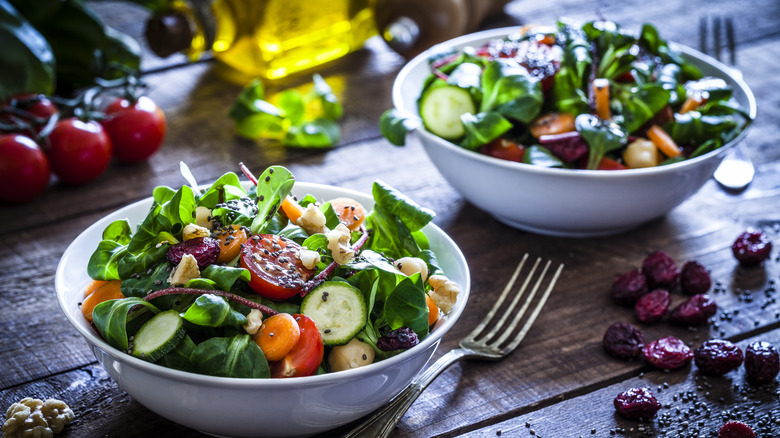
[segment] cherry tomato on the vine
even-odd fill
[[[110,139],[101,125],[94,121],[82,121],[76,118],[68,118],[59,121],[52,131],[49,136],[50,147],[48,154],[53,172],[65,183],[77,185],[89,182],[101,175],[109,165],[112,149]]]
[[[150,157],[161,147],[166,131],[166,120],[163,112],[150,98],[143,96],[133,103],[123,98],[116,99],[107,107],[105,112],[107,117],[102,123],[111,139],[114,155],[122,161],[129,162],[141,161]]]
[[[39,132],[51,116],[58,112],[57,106],[46,96],[42,94],[25,93],[18,95],[12,97],[0,107],[0,123],[15,125],[21,123],[29,125],[29,129],[22,126],[12,129],[6,129],[6,131],[21,132],[31,130],[31,132]],[[20,111],[22,114],[15,112]]]
[[[313,271],[303,266],[299,255],[302,247],[294,241],[275,235],[261,234],[247,240],[243,246],[240,259],[240,266],[249,270],[251,275],[249,286],[258,294],[267,298],[278,300],[287,299],[302,291],[306,281],[312,276]]]
[[[312,319],[299,313],[292,316],[298,323],[300,330],[300,336],[298,341],[289,353],[282,359],[278,361],[269,362],[271,377],[275,378],[284,377],[301,377],[313,375],[317,370],[324,356],[324,345],[319,330]]]
[[[36,197],[46,189],[50,178],[50,166],[47,158],[36,142],[27,136],[16,134],[0,135],[0,200],[18,203],[29,201]]]

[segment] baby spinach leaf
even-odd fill
[[[46,39],[6,0],[0,0],[0,45],[3,49],[3,67],[0,71],[0,101],[4,101],[13,95],[24,92],[36,92],[50,95],[54,90],[56,69],[54,56],[51,47]]]
[[[330,147],[339,142],[340,136],[340,129],[338,125],[335,121],[328,119],[321,118],[296,124],[290,126],[284,139],[284,144],[290,147],[313,148],[325,148]]]
[[[295,179],[289,170],[281,166],[269,166],[258,179],[258,183],[256,189],[256,193],[258,201],[258,212],[251,225],[250,229],[252,234],[256,234],[261,233],[266,225],[273,217],[281,205],[282,200],[288,196],[294,184]]]
[[[599,164],[604,156],[609,152],[621,148],[627,139],[628,135],[621,127],[612,122],[599,119],[597,116],[589,114],[581,114],[575,118],[575,125],[577,130],[583,137],[589,145],[589,155],[587,169],[597,169]]]
[[[183,371],[192,372],[196,371],[190,360],[190,357],[196,346],[190,337],[186,333],[181,342],[172,350],[161,358],[157,363],[163,366]]]
[[[323,117],[334,121],[342,118],[343,114],[343,107],[337,98],[329,84],[323,79],[321,75],[315,73],[313,76],[312,100],[319,105]]]
[[[278,106],[283,112],[284,117],[288,119],[293,126],[303,123],[306,108],[302,94],[297,89],[287,89],[278,94]]]
[[[176,190],[166,186],[158,186],[153,189],[152,197],[155,204],[163,204],[167,202],[176,194]]]
[[[170,246],[168,243],[161,243],[158,245],[152,245],[140,251],[133,253],[128,253],[118,261],[117,267],[118,273],[121,279],[129,279],[132,275],[145,272],[165,259],[166,254]]]
[[[635,132],[650,120],[669,103],[670,96],[670,92],[661,85],[657,84],[650,84],[635,86],[621,86],[616,84],[612,84],[615,96],[622,106],[621,110],[621,114],[623,118],[622,124],[626,131],[630,133]]]
[[[121,291],[126,296],[145,297],[149,292],[164,289],[170,286],[167,280],[170,274],[170,266],[167,260],[145,269],[138,270],[144,274],[134,275],[129,274],[122,278]],[[164,308],[168,308],[168,306],[162,306],[162,303],[168,301],[173,295],[160,297],[161,301],[154,301]]]
[[[664,128],[677,143],[681,145],[691,144],[692,145],[699,145],[712,138],[718,138],[733,131],[737,132],[739,125],[738,120],[732,116],[716,116],[704,115],[697,111],[690,111],[684,114],[674,114],[674,121],[664,125]]]
[[[376,204],[383,208],[387,213],[398,217],[407,228],[411,231],[418,231],[427,224],[435,217],[435,213],[431,210],[421,206],[407,196],[381,181],[377,179],[372,186],[372,194]]]
[[[122,351],[128,351],[129,345],[127,330],[128,313],[136,306],[141,306],[152,311],[155,315],[160,310],[152,304],[138,297],[128,297],[126,298],[105,301],[96,305],[93,311],[93,321],[96,327],[105,340],[112,346]]]
[[[467,113],[460,117],[466,132],[464,139],[459,144],[466,149],[475,150],[501,136],[512,128],[512,124],[498,112],[493,111],[479,113],[475,115]]]
[[[198,325],[210,327],[235,326],[236,325],[242,326],[247,324],[247,318],[242,314],[232,309],[229,303],[223,298],[219,296],[211,294],[205,294],[197,297],[195,301],[182,316],[185,320]]]
[[[515,62],[502,58],[491,62],[482,74],[481,81],[483,93],[483,98],[480,104],[480,113],[491,111],[496,111],[506,117],[526,123],[531,122],[540,112],[544,98],[543,98],[541,82],[528,76],[527,70]]]
[[[194,367],[203,374],[226,377],[245,378],[270,378],[270,370],[266,359],[262,352],[249,335],[239,334],[231,337],[214,337],[206,340],[197,345],[192,353],[190,360]]]
[[[90,257],[87,267],[87,272],[90,277],[97,280],[116,280],[120,279],[117,267],[119,262],[127,253],[127,247],[113,240],[104,240],[99,243],[97,248]]]
[[[553,95],[557,106],[561,112],[572,114],[576,114],[585,113],[589,111],[588,97],[581,87],[582,79],[578,77],[575,69],[563,64],[554,79]]]
[[[218,289],[229,292],[237,280],[242,280],[248,283],[251,279],[249,271],[247,269],[211,264],[201,271],[201,277],[209,279],[215,282]]]
[[[526,149],[523,159],[524,163],[543,167],[556,168],[564,167],[563,162],[550,152],[549,149],[539,145],[532,145]]]
[[[422,339],[427,336],[429,328],[428,321],[428,311],[425,296],[424,287],[419,273],[405,278],[399,283],[386,298],[384,304],[384,317],[392,329],[396,329],[405,326],[409,327]]]
[[[102,240],[110,240],[118,243],[124,245],[128,244],[131,238],[132,233],[130,225],[127,219],[123,219],[112,222],[105,228],[102,234]]]
[[[217,208],[219,205],[228,201],[240,199],[246,197],[247,193],[236,174],[232,172],[227,172],[219,178],[203,193],[197,197],[197,206],[204,206],[210,209]]]
[[[394,108],[384,112],[380,118],[379,128],[382,135],[392,144],[398,146],[403,146],[405,143],[406,134],[420,126],[420,119],[415,117],[410,117]]]

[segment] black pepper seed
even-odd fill
[[[367,355],[365,354],[363,354],[362,357],[363,360],[367,360]]]
[[[324,332],[326,334],[330,333],[331,331],[331,329],[325,329]]]

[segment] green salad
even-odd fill
[[[393,144],[404,145],[406,132],[422,123],[429,132],[467,149],[502,159],[547,167],[608,170],[650,167],[678,162],[708,153],[733,140],[751,121],[750,115],[732,99],[732,90],[722,78],[703,77],[699,69],[660,37],[655,26],[644,24],[638,34],[627,32],[614,22],[599,19],[578,25],[560,19],[555,28],[524,28],[506,38],[493,40],[481,46],[435,53],[427,59],[431,72],[417,101],[419,120],[394,108],[384,113],[380,121],[380,131]]]
[[[458,286],[443,275],[422,228],[433,219],[434,214],[382,182],[374,182],[372,193],[375,205],[369,212],[353,198],[317,199],[309,194],[298,200],[290,195],[296,180],[284,166],[270,166],[257,179],[241,164],[242,170],[256,185],[247,192],[236,173],[228,172],[206,189],[201,189],[184,164],[181,168],[189,184],[176,189],[158,186],[153,192],[153,202],[147,216],[137,226],[123,219],[109,223],[88,263],[87,272],[93,280],[80,304],[83,314],[110,345],[126,353],[163,366],[208,375],[248,378],[295,377],[352,369],[387,358],[415,346],[429,334],[439,317],[449,312],[457,300]]]

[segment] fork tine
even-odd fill
[[[524,300],[522,306],[519,310],[515,310],[527,287],[533,279],[537,268],[541,262],[541,258],[537,258],[531,270],[527,275],[525,281],[519,291],[516,293],[512,303],[506,310],[499,321],[495,326],[494,332],[499,332],[502,334],[496,339],[487,338],[486,340],[492,344],[500,347],[508,338],[517,326],[520,320],[524,315],[539,288],[540,283],[550,265],[550,261],[548,261],[534,286]],[[507,326],[506,322],[511,315],[515,315]]]
[[[514,350],[522,341],[530,329],[546,303],[559,277],[564,265],[560,263],[547,287],[538,301],[536,306],[524,325],[521,330],[508,346],[504,348],[505,351],[510,352]],[[535,288],[537,290],[551,262],[548,261],[542,274],[536,284]],[[529,300],[526,304],[530,304]],[[511,330],[506,331],[511,333]]]
[[[700,51],[703,53],[707,53],[707,20],[706,16],[701,16],[699,25],[700,47]]]
[[[729,52],[730,60],[730,65],[736,65],[736,43],[735,39],[733,21],[732,17],[727,17],[725,20],[726,34],[727,44]]]
[[[475,328],[467,336],[464,340],[474,341],[482,332],[498,311],[503,305],[512,290],[517,279],[525,263],[529,256],[527,253],[522,258],[509,281],[489,312]]]
[[[715,58],[719,61],[721,60],[721,50],[722,46],[721,41],[721,16],[715,16],[713,23],[713,32],[712,30],[714,41],[714,45],[713,52]]]

